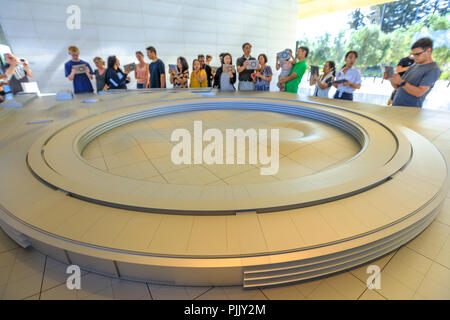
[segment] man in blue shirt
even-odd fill
[[[94,90],[90,80],[93,79],[93,75],[94,73],[92,69],[88,63],[84,61],[79,59],[79,49],[73,45],[68,48],[69,54],[73,59],[65,63],[65,75],[69,80],[73,81],[74,92],[75,94],[82,93],[90,93],[94,92]],[[76,74],[74,68],[72,67],[78,65],[86,65],[87,67],[84,73]]]
[[[394,74],[391,80],[392,85],[397,92],[392,103],[393,106],[399,106],[422,107],[424,100],[440,76],[441,72],[437,64],[433,61],[432,56],[433,41],[428,38],[422,38],[414,43],[411,48],[411,52],[414,57],[415,63],[401,76],[398,74]]]
[[[150,78],[150,88],[166,88],[165,73],[165,67],[163,61],[158,58],[156,54],[156,49],[151,46],[146,49],[149,59],[153,61],[149,66]]]

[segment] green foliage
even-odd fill
[[[391,46],[391,39],[383,34],[377,26],[373,25],[368,25],[358,30],[354,31],[351,35],[350,41],[348,47],[360,53],[357,62],[361,69],[365,69],[371,66],[378,65],[386,55]]]
[[[374,71],[375,69],[369,67],[389,65],[395,67],[400,60],[409,55],[412,39],[416,33],[425,31],[450,30],[450,14],[439,15],[440,11],[449,12],[442,5],[442,1],[401,0],[396,2],[396,10],[409,5],[413,2],[426,8],[418,8],[417,21],[395,29],[388,33],[383,32],[380,26],[376,23],[376,18],[372,19],[375,23],[370,24],[359,22],[353,26],[359,29],[350,31],[342,29],[335,38],[327,33],[315,39],[304,39],[298,43],[308,46],[311,51],[308,64],[322,66],[327,60],[334,60],[338,68],[344,64],[344,56],[347,51],[354,50],[359,54],[356,67],[360,69],[363,75],[370,76],[381,76],[381,71]],[[450,47],[446,46],[433,48],[433,58],[441,68],[442,72],[441,79],[449,80],[450,68]],[[435,12],[436,14],[424,16],[424,12]],[[361,11],[355,11],[356,16],[360,15]]]
[[[351,28],[357,30],[365,25],[378,24],[384,33],[389,33],[401,28],[409,27],[409,25],[427,20],[429,16],[444,16],[449,13],[449,0],[400,0],[369,7],[370,11],[364,15],[359,8],[351,11],[349,24]],[[442,29],[432,29],[435,30],[444,30]]]

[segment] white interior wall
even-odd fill
[[[71,84],[64,76],[64,63],[69,60],[67,49],[68,45],[77,45],[81,50],[80,58],[94,65],[92,59],[96,56],[101,56],[105,61],[109,55],[115,54],[120,60],[122,65],[136,61],[134,54],[138,49],[145,53],[145,48],[151,45],[155,47],[159,56],[166,65],[175,64],[178,56],[184,56],[188,61],[191,69],[192,60],[200,53],[213,55],[212,65],[219,65],[218,56],[221,52],[231,52],[234,64],[237,58],[242,55],[242,44],[249,41],[253,46],[252,55],[256,57],[260,53],[265,53],[274,72],[276,53],[288,47],[294,49],[298,6],[298,0],[249,0],[243,1],[229,0],[54,0],[0,0],[0,22],[12,51],[19,57],[28,59],[42,92],[56,92],[60,90],[72,88]],[[66,22],[69,16],[66,12],[67,7],[74,4],[81,8],[81,29],[73,30],[67,29]],[[135,88],[134,80],[128,88]]]

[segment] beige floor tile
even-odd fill
[[[71,274],[66,273],[68,265],[64,264],[53,259],[48,256],[45,265],[45,270],[42,283],[42,292],[58,286],[65,284],[68,278]],[[87,274],[87,272],[81,269],[81,274],[82,276]]]
[[[40,298],[42,300],[78,300],[77,291],[76,289],[73,290],[69,290],[65,284],[64,284],[57,286],[45,291],[42,291]]]
[[[300,164],[312,169],[312,170],[319,171],[325,168],[330,166],[339,160],[326,154],[317,149],[310,145],[303,147],[298,150],[294,152],[289,154],[287,157],[299,163]]]
[[[5,285],[7,284],[11,274],[15,261],[16,256],[16,252],[15,251],[20,249],[15,249],[17,250],[8,251],[0,254],[0,285]]]
[[[14,283],[22,280],[34,277],[42,278],[43,273],[44,269],[45,260],[45,256],[32,249],[20,249],[17,253],[10,275],[8,279],[8,283]],[[24,253],[23,251],[29,251]]]
[[[97,158],[102,158],[103,156],[102,151],[99,144],[98,145],[98,141],[95,140],[92,142],[83,150],[82,157],[90,161]]]
[[[383,269],[389,261],[394,255],[397,251],[396,249],[395,251],[388,254],[371,262],[362,265],[356,268],[349,270],[350,273],[355,276],[360,280],[366,283],[366,282],[368,278],[372,273],[367,273],[367,269],[370,265],[374,265],[380,267],[378,268]]]
[[[313,174],[315,171],[312,169],[300,164],[297,162],[287,157],[279,159],[279,171],[273,176],[281,180],[293,179]]]
[[[228,296],[227,296],[224,288],[222,287],[213,287],[202,294],[195,299],[196,300],[229,300]]]
[[[164,178],[171,184],[177,184],[200,185],[205,185],[219,180],[220,179],[202,166],[198,165],[193,165],[192,167],[181,169],[176,171],[170,172],[164,174]]]
[[[233,176],[247,171],[254,170],[255,167],[251,165],[247,164],[214,164],[210,165],[204,164],[202,165],[213,174],[218,177],[222,179],[228,178]]]
[[[192,287],[174,286],[151,284],[149,282],[148,286],[153,300],[191,300],[199,296],[211,288],[209,287]]]
[[[441,249],[436,258],[435,261],[450,269],[450,235],[447,239],[447,240]]]
[[[432,262],[431,260],[421,255],[406,247],[402,247],[393,257],[388,263],[382,271],[382,282],[384,275],[389,274],[390,277],[394,278],[410,289],[415,292],[431,266]]]
[[[445,200],[443,206],[441,210],[438,214],[436,218],[436,221],[438,221],[447,225],[450,226],[450,192],[449,190],[448,196]]]
[[[164,156],[166,157],[163,157],[152,159],[152,163],[153,165],[157,170],[160,174],[164,174],[170,172],[194,166],[191,164],[174,164],[169,156]]]
[[[141,162],[110,169],[109,171],[113,174],[134,179],[144,180],[149,177],[154,177],[152,176],[158,175],[158,172],[149,161],[146,160]]]
[[[347,299],[354,300],[358,299],[366,288],[366,283],[360,280],[348,272],[344,272],[339,274],[330,276],[325,279],[325,282],[335,289],[336,291]]]
[[[5,286],[2,298],[2,300],[11,300],[24,299],[31,296],[39,293],[41,285],[42,279],[42,274],[37,274],[15,281],[9,281]]]
[[[415,292],[394,277],[389,274],[389,273],[382,271],[380,275],[381,278],[380,289],[374,289],[383,296],[390,300],[408,300],[412,298]]]
[[[94,293],[89,292],[88,294],[84,295],[78,297],[79,300],[113,300],[114,298],[114,294],[113,289],[111,286],[104,289]]]
[[[313,292],[306,298],[309,300],[344,300],[347,298],[339,292],[332,286],[326,281],[324,281],[319,284],[317,288],[313,290]]]
[[[274,176],[266,175],[261,175],[260,170],[259,168],[254,168],[247,171],[223,179],[227,184],[232,185],[253,184],[266,183],[275,182],[279,180],[273,177]]]
[[[19,248],[19,245],[14,241],[0,228],[0,253],[11,250],[17,248]]]
[[[444,245],[450,233],[450,226],[444,224],[437,221],[433,221],[423,232],[410,242],[406,246],[421,254],[433,260],[437,257],[441,249]]]
[[[102,140],[102,135],[99,139],[100,148],[102,153],[104,157],[108,157],[131,150],[137,148],[137,144],[135,140],[129,136],[123,135],[118,135],[113,138],[106,140]]]
[[[360,300],[386,300],[385,298],[374,290],[367,289],[362,295],[359,299]]]
[[[269,288],[262,289],[262,291],[267,298],[271,300],[304,300],[306,297],[299,291],[295,285],[287,285],[285,286],[284,286]]]
[[[424,299],[440,299],[450,300],[450,270],[447,268],[439,264],[434,262],[431,267],[429,271],[422,282],[417,290],[417,294],[418,294]]]
[[[135,146],[124,151],[118,152],[108,156],[106,154],[104,158],[106,165],[109,170],[119,167],[141,162],[147,159],[143,151],[139,147]]]
[[[151,298],[149,290],[146,283],[142,282],[136,282],[121,280],[112,280],[112,290],[114,295],[114,299],[119,300],[150,300]]]
[[[300,282],[294,285],[299,292],[304,296],[306,297],[310,295],[321,283],[324,279],[315,279],[311,280],[308,280]]]
[[[108,170],[106,166],[105,160],[104,159],[102,155],[101,157],[88,159],[87,161],[93,166],[101,170],[107,171]]]
[[[167,182],[162,175],[156,175],[151,177],[150,177],[143,179],[143,180],[151,182],[162,183],[166,184]]]
[[[173,147],[174,147],[174,144],[169,142],[153,142],[149,143],[141,144],[140,146],[143,151],[147,157],[149,159],[153,159],[165,156],[171,156],[171,152]]]
[[[262,292],[258,289],[244,289],[243,287],[239,286],[231,286],[227,287],[223,287],[225,293],[228,299],[233,300],[266,300],[266,298]]]

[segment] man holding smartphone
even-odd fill
[[[413,65],[415,61],[414,62],[414,57],[415,56],[411,55],[410,56],[402,58],[399,62],[396,68],[396,73],[400,75],[401,77],[409,68],[409,67]],[[394,98],[395,94],[398,91],[394,90],[393,91],[387,105],[391,105]],[[384,76],[382,77],[386,80],[390,80],[392,78],[393,74],[390,75],[385,72]]]
[[[439,79],[441,72],[440,68],[432,58],[433,42],[430,38],[423,38],[416,41],[411,48],[411,53],[414,57],[415,63],[401,76],[395,73],[390,81],[392,85],[397,92],[394,97],[392,105],[395,106],[422,107],[424,101],[429,92],[434,86],[435,82]]]
[[[21,84],[23,82],[28,82],[28,77],[34,77],[33,73],[29,67],[28,62],[24,59],[19,59],[10,53],[6,53],[4,56],[7,64],[4,67],[4,71],[7,76],[10,77],[9,85],[11,89],[11,91],[14,95],[19,92],[23,91]]]

